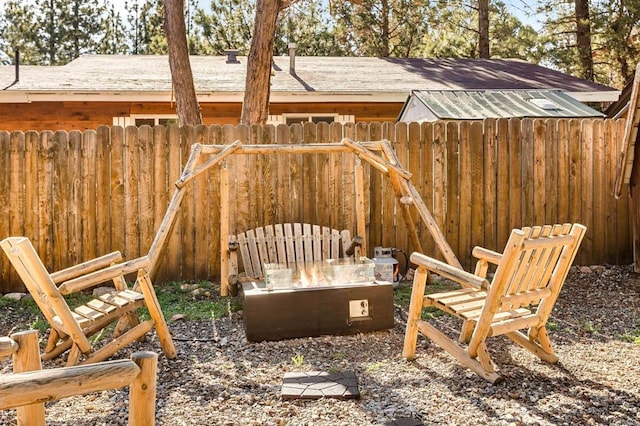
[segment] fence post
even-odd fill
[[[13,369],[14,373],[19,373],[42,369],[39,350],[38,335],[37,330],[29,330],[12,334],[10,337],[18,344],[19,348],[13,355]],[[19,426],[45,426],[45,408],[44,403],[30,404],[32,405],[22,406],[17,408],[17,421]]]

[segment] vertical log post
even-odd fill
[[[142,351],[131,354],[132,361],[136,363],[140,369],[140,372],[130,385],[129,400],[129,426],[153,426],[155,422],[156,386],[157,380],[157,362],[158,356],[156,353],[148,351]]]
[[[18,344],[19,348],[13,355],[13,369],[14,373],[20,373],[30,371],[40,370],[42,369],[39,351],[38,337],[36,329],[20,332],[11,335],[11,338]],[[32,405],[22,406],[17,408],[17,421],[19,426],[45,426],[45,408],[44,403],[30,404]]]
[[[424,294],[427,280],[429,276],[428,270],[424,266],[419,266],[416,271],[414,277],[406,328],[402,356],[408,360],[413,360],[415,356],[418,334],[418,321],[421,320],[421,315],[423,306]]]
[[[368,256],[366,219],[365,204],[364,171],[360,157],[358,156],[355,163],[355,180],[356,202],[356,223],[357,235],[362,237],[361,251],[364,256]]]
[[[228,215],[229,211],[229,181],[227,164],[225,159],[220,170],[220,206],[221,210],[220,215],[220,235],[221,263],[221,296],[229,296],[229,266],[228,262],[229,228],[229,219]]]

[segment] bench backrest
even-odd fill
[[[266,263],[286,264],[290,267],[300,262],[308,262],[347,257],[346,253],[352,242],[350,232],[346,230],[341,231],[327,227],[302,223],[285,223],[255,228],[231,237],[232,244],[237,243],[240,252],[245,273],[247,277],[260,278],[264,277],[263,266]]]

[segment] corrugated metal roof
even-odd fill
[[[440,90],[413,90],[412,95],[421,101],[438,119],[467,119],[471,120],[489,118],[508,118],[577,117],[601,117],[605,115],[589,107],[559,90],[479,90],[475,91],[461,90],[444,91]]]

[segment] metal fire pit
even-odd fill
[[[374,280],[374,262],[366,258],[361,258],[355,261],[349,259],[331,260],[309,264],[299,264],[292,268],[282,265],[265,265],[265,282],[243,282],[243,318],[247,341],[278,340],[301,337],[311,337],[323,335],[345,335],[394,328],[393,309],[393,285],[389,282],[379,282]]]

